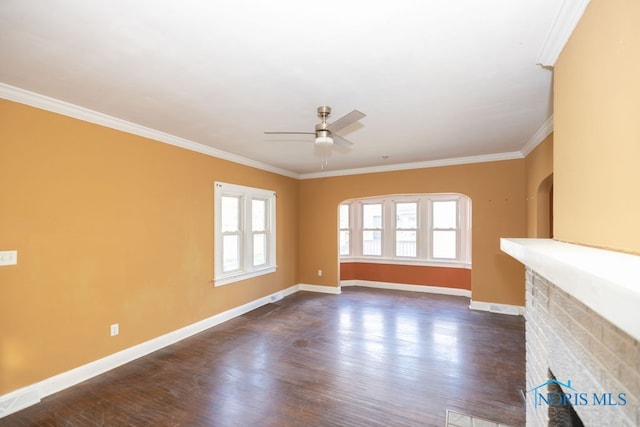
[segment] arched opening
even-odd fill
[[[460,295],[467,295],[471,288],[471,199],[464,195],[455,193],[443,194],[398,194],[347,200],[342,202],[338,207],[339,222],[339,275],[342,286],[354,285],[395,288],[399,286],[409,287],[416,291],[420,287],[446,288],[452,291],[461,291]]]
[[[536,231],[536,237],[541,238],[553,238],[553,174],[549,174],[539,185],[537,193],[537,207],[536,214],[537,218]]]

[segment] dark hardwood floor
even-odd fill
[[[0,426],[365,426],[444,426],[446,408],[514,426],[524,425],[524,402],[520,391],[525,388],[524,321],[522,317],[474,311],[468,308],[469,299],[461,297],[351,287],[336,295],[300,292],[274,304],[237,318],[47,398],[39,404],[1,419]]]

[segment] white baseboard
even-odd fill
[[[400,284],[396,283],[360,280],[346,280],[341,282],[341,286],[356,286],[386,289],[406,291],[430,293],[460,296],[471,298],[471,291],[463,289],[443,287],[420,285]]]
[[[250,311],[271,302],[277,301],[300,290],[304,290],[316,292],[328,292],[324,288],[337,289],[339,294],[339,288],[310,285],[295,285],[288,288],[255,300],[184,327],[105,357],[22,388],[0,396],[0,418],[11,414],[32,405],[39,403],[41,399],[70,387],[146,355]]]
[[[471,300],[469,308],[474,310],[485,311],[496,313],[514,315],[524,315],[525,309],[523,306],[495,303],[477,301]]]
[[[340,287],[324,286],[320,285],[306,284],[298,284],[298,291],[307,291],[323,293],[334,294],[340,294],[341,292]]]

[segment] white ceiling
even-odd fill
[[[298,0],[249,1],[169,0],[1,0],[0,5],[0,82],[93,110],[297,174],[318,173],[322,162],[310,136],[264,136],[263,131],[313,131],[318,105],[331,105],[334,120],[356,108],[368,116],[338,133],[355,143],[351,148],[335,147],[328,159],[327,171],[382,166],[456,158],[519,152],[552,114],[551,71],[536,65],[536,59],[560,6],[558,0],[397,0],[391,1],[327,0],[312,3]]]

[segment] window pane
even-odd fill
[[[266,234],[262,233],[257,233],[253,235],[253,266],[258,266],[266,264]]]
[[[457,201],[453,200],[454,201],[433,201],[433,228],[437,228],[441,229],[446,228],[457,228]]]
[[[252,199],[252,231],[265,231],[266,217],[266,201],[262,199]]]
[[[345,204],[341,205],[340,204],[339,217],[339,228],[341,229],[345,229],[349,228],[349,205]]]
[[[396,203],[396,228],[403,228],[408,229],[417,228],[417,203],[413,202],[408,203]]]
[[[400,231],[396,231],[396,256],[403,257],[415,257],[417,253],[416,250],[416,239],[417,235],[416,231],[398,230]]]
[[[381,239],[382,235],[381,231],[368,231],[364,230],[363,233],[363,255],[381,255],[381,248],[382,250]]]
[[[433,230],[433,258],[443,258],[456,259],[456,231],[445,231]]]
[[[364,204],[363,207],[363,228],[381,228],[382,224],[382,204]]]
[[[221,226],[222,232],[235,232],[239,230],[239,206],[240,198],[231,196],[221,196]]]
[[[223,272],[233,271],[239,269],[240,264],[239,249],[239,235],[224,235],[223,238]]]
[[[345,230],[341,230],[339,238],[340,238],[340,255],[349,255],[350,253],[350,235],[349,231]]]

